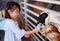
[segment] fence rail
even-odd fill
[[[33,1],[38,1],[48,3],[60,5],[60,1],[50,0],[35,0]]]

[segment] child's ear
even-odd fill
[[[8,10],[8,13],[11,14],[12,13],[11,10]]]
[[[8,10],[8,8],[5,8],[5,10]]]

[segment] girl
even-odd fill
[[[39,32],[39,29],[38,28],[34,29],[31,31],[26,31],[23,29],[19,29],[18,25],[16,21],[16,19],[18,16],[21,9],[18,3],[14,2],[8,2],[6,6],[5,12],[5,16],[6,20],[4,28],[5,32],[5,36],[4,41],[21,41],[21,39],[23,36],[27,38],[28,37],[32,34]]]

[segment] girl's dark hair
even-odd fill
[[[6,8],[5,11],[5,18],[7,18],[11,19],[10,14],[9,16],[8,10],[10,10],[14,8],[14,6],[19,8],[19,13],[21,9],[21,8],[19,4],[15,2],[11,1],[12,2],[7,2]]]
[[[41,23],[44,24],[45,22],[45,20],[48,15],[47,13],[42,13],[44,14],[39,15],[39,20],[37,24]]]

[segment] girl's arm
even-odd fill
[[[37,33],[40,32],[40,29],[36,28],[31,31],[27,31],[25,32],[24,37],[28,38],[31,34]]]

